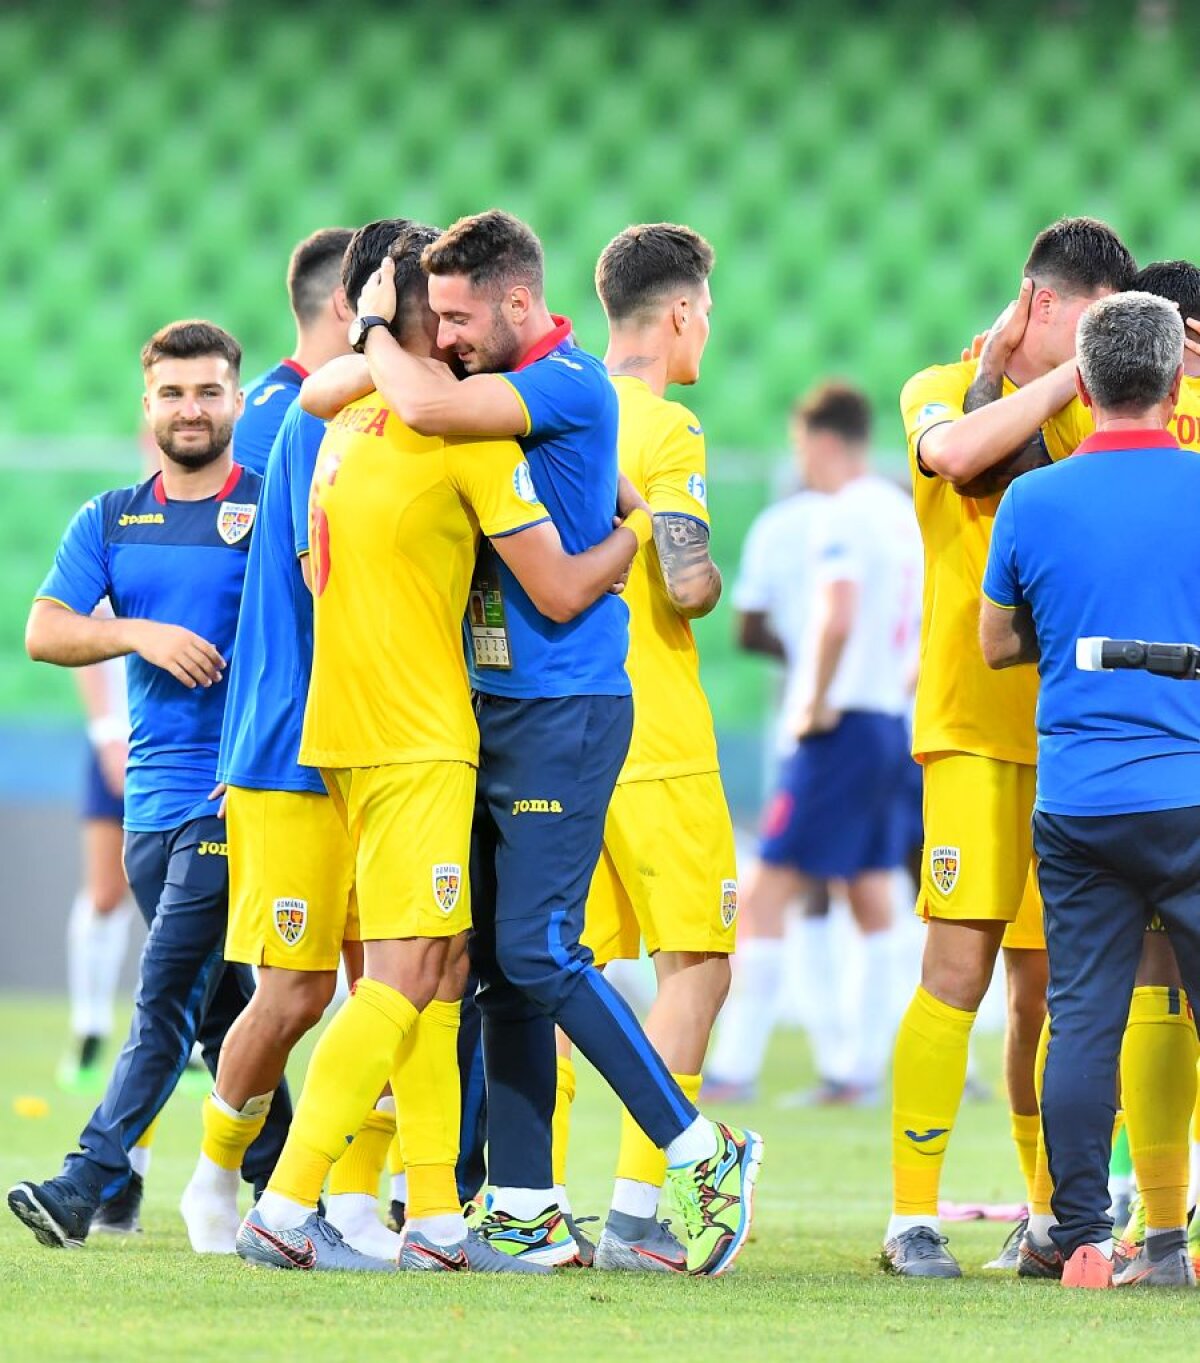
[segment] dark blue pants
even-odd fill
[[[628,747],[632,726],[631,698],[596,696],[517,701],[483,695],[478,705],[481,752],[472,865],[472,966],[478,975],[489,1110],[489,1178],[496,1186],[552,1187],[551,1124],[556,1089],[555,1022],[606,1080],[652,1141],[665,1147],[698,1115],[646,1038],[633,1012],[593,965],[590,951],[580,944],[588,888],[601,851],[607,808]]]
[[[99,1202],[119,1192],[130,1176],[128,1153],[155,1118],[175,1088],[199,1032],[204,1032],[206,1062],[214,1073],[221,1040],[254,989],[249,970],[226,970],[221,958],[228,908],[228,873],[224,821],[205,816],[166,832],[126,834],[125,867],[136,902],[150,929],[140,961],[138,986],[129,1036],[115,1064],[105,1095],[80,1138],[81,1151],[68,1156],[62,1172]],[[282,1084],[272,1104],[271,1122],[247,1156],[246,1177],[268,1176],[285,1138],[291,1112],[286,1086]]]
[[[1058,1224],[1052,1235],[1065,1256],[1084,1243],[1102,1242],[1112,1234],[1107,1184],[1120,1050],[1147,923],[1157,910],[1170,936],[1189,997],[1200,1000],[1200,807],[1115,816],[1073,817],[1035,813],[1034,836],[1049,955],[1050,1038],[1045,1071],[1042,1114],[1054,1191],[1052,1205]]]

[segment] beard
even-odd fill
[[[517,332],[501,316],[499,308],[495,308],[493,315],[493,324],[484,340],[475,347],[469,365],[463,366],[473,373],[503,373],[514,369],[522,352]]]
[[[154,429],[155,440],[163,454],[174,463],[185,469],[193,471],[205,468],[222,456],[229,446],[232,438],[234,421],[230,418],[217,424],[209,420],[184,424],[174,423],[165,424]],[[204,430],[209,438],[203,443],[183,443],[180,437],[181,432]]]

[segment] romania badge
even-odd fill
[[[960,848],[951,846],[938,846],[931,849],[930,856],[930,868],[932,880],[942,894],[947,895],[951,893],[957,883],[961,863]]]
[[[274,902],[274,921],[278,935],[286,945],[293,946],[303,937],[307,922],[307,902],[301,899],[281,898]]]
[[[731,926],[737,915],[738,907],[737,884],[735,880],[726,879],[722,881],[721,904],[721,920],[723,925],[726,929]]]
[[[439,909],[448,916],[458,902],[461,883],[461,865],[452,863],[442,863],[433,865],[432,876],[434,897]]]
[[[255,504],[241,504],[224,502],[219,506],[217,527],[219,535],[226,544],[233,545],[241,541],[250,531],[254,522],[257,508]]]

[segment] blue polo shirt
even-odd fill
[[[235,456],[242,465],[261,475],[265,473],[267,460],[284,417],[307,375],[306,371],[292,359],[284,359],[275,367],[252,380],[244,390],[245,400],[243,413],[235,426],[233,441]]]
[[[255,533],[250,549],[221,740],[219,778],[228,784],[248,788],[325,794],[325,787],[317,770],[300,766],[297,760],[313,657],[313,602],[300,570],[300,557],[309,550],[309,490],[326,423],[306,413],[294,399],[284,417],[267,462]]]
[[[261,485],[258,475],[235,464],[224,487],[214,497],[198,501],[168,500],[159,474],[137,486],[106,492],[86,503],[69,525],[37,597],[55,600],[80,614],[90,614],[105,596],[117,617],[154,620],[187,628],[214,645],[228,663],[232,656],[244,578]],[[164,832],[217,810],[208,798],[216,783],[217,758],[229,673],[216,686],[188,688],[167,672],[134,654],[125,659],[131,730],[125,793],[125,828],[135,832]]]
[[[983,592],[998,607],[1030,607],[1040,650],[1041,687],[1038,705],[1038,809],[1048,814],[1092,816],[1200,806],[1200,683],[1178,682],[1139,671],[1087,672],[1075,668],[1075,642],[1086,635],[1200,644],[1200,538],[1196,531],[1196,508],[1200,506],[1200,454],[1180,449],[1172,434],[1161,430],[1099,432],[1085,441],[1071,458],[1018,479],[1004,495],[995,519]]]
[[[567,552],[579,554],[610,535],[617,502],[617,396],[603,363],[574,344],[570,320],[556,316],[554,329],[505,376],[524,406],[528,430],[518,440],[526,454],[535,496],[549,511]],[[624,665],[628,647],[628,609],[620,597],[605,595],[571,622],[559,625],[543,617],[489,544],[481,550],[479,571],[489,582],[498,580],[509,640],[511,668],[477,667],[469,647],[471,686],[483,693],[526,699],[587,695],[630,695],[631,687]]]

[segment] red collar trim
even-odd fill
[[[553,329],[547,333],[524,354],[514,367],[514,372],[525,368],[548,355],[570,338],[573,329],[570,319],[551,313],[555,325]]]
[[[281,361],[282,366],[291,370],[299,376],[303,380],[309,378],[309,372],[301,365],[292,358],[286,358]]]
[[[1075,453],[1080,454],[1091,452],[1159,448],[1180,448],[1177,439],[1169,430],[1147,428],[1093,433],[1078,446]]]
[[[227,480],[213,497],[201,500],[221,501],[228,497],[236,486],[243,472],[242,466],[234,461]],[[163,488],[162,475],[161,471],[155,475],[153,487],[153,494],[157,502],[162,505],[167,505],[168,499]]]

